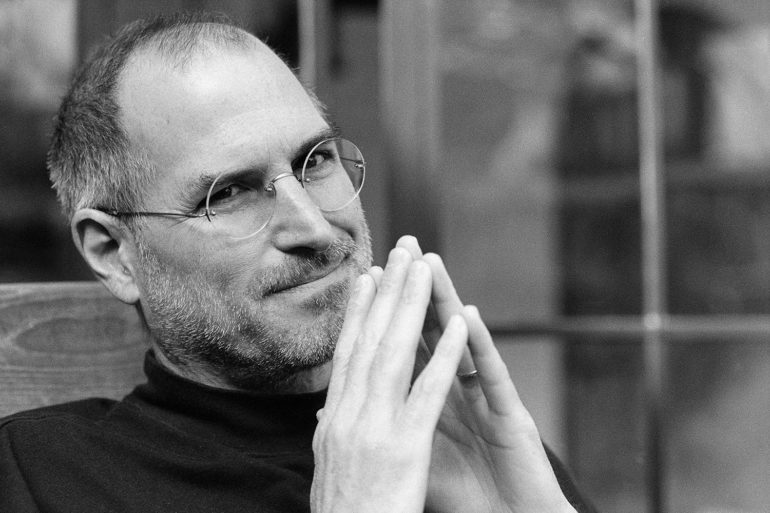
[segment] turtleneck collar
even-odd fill
[[[275,454],[311,450],[313,434],[317,423],[316,413],[325,403],[326,391],[300,394],[268,394],[220,389],[198,383],[174,374],[161,365],[150,350],[146,355],[144,369],[149,382],[136,388],[126,400],[172,428],[182,431],[189,435],[203,438],[243,450],[264,454]]]

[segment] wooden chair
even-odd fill
[[[18,411],[51,404],[93,396],[113,398],[120,398],[145,379],[142,370],[143,356],[147,347],[146,336],[138,315],[134,308],[118,301],[98,282],[57,282],[36,284],[0,284],[0,417]]]

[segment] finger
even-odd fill
[[[468,340],[468,329],[462,316],[456,315],[451,317],[444,332],[435,349],[431,359],[412,387],[405,410],[405,420],[413,426],[422,425],[434,430],[445,403],[448,393],[454,381],[457,368]]]
[[[403,248],[410,252],[413,259],[417,260],[422,258],[423,254],[416,237],[409,235],[405,235],[400,237],[396,243],[395,247]]]
[[[430,300],[432,279],[430,267],[424,262],[418,260],[411,263],[401,297],[389,327],[378,349],[370,379],[380,383],[384,393],[390,391],[388,399],[405,398],[409,389],[411,373],[415,363],[415,358],[427,307]]]
[[[523,406],[505,363],[499,353],[487,328],[480,316],[478,309],[474,306],[466,306],[461,313],[466,322],[469,334],[469,347],[478,375],[473,379],[478,381],[490,410],[500,415],[510,415]]]
[[[434,253],[429,253],[423,256],[423,260],[431,266],[433,277],[433,291],[431,303],[435,309],[435,316],[438,322],[439,327],[445,327],[452,315],[458,315],[462,313],[463,305],[456,291],[452,281],[440,256]],[[470,353],[466,350],[463,355],[458,371],[460,375],[472,372],[475,368]],[[426,337],[426,342],[431,350],[434,348],[430,345],[435,341],[434,337]]]
[[[386,267],[383,272],[380,282],[359,335],[355,340],[348,363],[349,367],[342,400],[346,400],[347,396],[356,396],[359,402],[373,391],[368,389],[369,376],[373,359],[379,345],[390,323],[397,305],[401,296],[409,265],[412,260],[408,252],[399,248],[394,248],[390,253]]]
[[[435,347],[442,334],[442,331],[435,308],[432,302],[428,306],[422,333],[427,348],[431,348]],[[423,258],[423,252],[416,237],[409,235],[404,235],[397,241],[396,246],[406,248],[415,260]],[[421,352],[418,359],[418,365],[424,366],[427,362],[426,353],[429,357],[430,349],[427,354],[421,346]],[[414,369],[417,371],[421,369]]]
[[[433,290],[432,299],[440,324],[444,326],[452,315],[457,315],[461,313],[463,305],[457,293],[443,261],[440,256],[434,253],[428,253],[422,259],[430,265],[433,275]]]
[[[376,290],[373,279],[366,273],[357,278],[346,309],[345,318],[335,350],[332,362],[332,369],[325,407],[327,415],[333,414],[340,399],[347,377],[349,362],[356,338],[359,336],[370,309]]]
[[[410,254],[402,248],[395,248],[390,252],[385,269],[380,273],[377,268],[373,268],[369,271],[377,283],[377,292],[372,305],[365,329],[371,334],[378,334],[377,341],[381,338],[389,324],[400,299],[409,269],[413,260]]]
[[[378,266],[373,266],[368,270],[368,274],[373,278],[377,288],[379,288],[382,276],[384,271],[383,271],[382,267]]]
[[[412,373],[412,381],[414,381],[428,363],[431,355],[431,348],[435,347],[442,333],[434,307],[431,301],[428,306],[422,330],[422,337],[416,353],[416,358]],[[406,235],[399,238],[395,247],[401,247],[408,250],[415,260],[421,259],[424,255],[416,237],[410,235]]]

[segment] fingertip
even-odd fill
[[[374,282],[373,277],[368,274],[369,273],[365,273],[358,276],[355,280],[353,290],[353,294],[358,294],[365,290]]]
[[[423,255],[423,259],[433,265],[443,265],[443,260],[439,254],[432,252],[430,252]]]
[[[462,309],[462,315],[467,319],[480,319],[480,312],[478,308],[474,305],[464,305]]]
[[[452,282],[445,264],[441,256],[435,253],[426,253],[422,258],[431,268],[437,280],[444,288],[448,287],[452,288]]]
[[[377,284],[375,279],[366,272],[355,279],[349,299],[347,310],[348,313],[368,311],[369,305],[377,288]]]
[[[404,263],[411,261],[413,258],[411,252],[407,249],[403,247],[395,247],[390,250],[386,267],[393,264]]]
[[[464,305],[460,313],[466,321],[469,331],[474,337],[486,331],[485,325],[478,308],[474,305]]]
[[[446,330],[450,330],[458,335],[462,335],[463,332],[467,334],[468,328],[465,318],[459,314],[453,314],[449,319],[447,325]]]
[[[405,235],[400,237],[396,245],[396,248],[400,248],[409,252],[413,262],[421,261],[423,256],[422,251],[416,237],[409,235]],[[420,273],[424,272],[421,267],[416,271]],[[426,265],[425,269],[430,273],[430,267]]]
[[[415,248],[419,249],[419,244],[416,237],[412,235],[407,234],[400,237],[397,242],[395,247]]]
[[[371,277],[374,282],[375,287],[379,288],[382,276],[384,271],[383,271],[382,267],[374,266],[369,269],[367,274]]]

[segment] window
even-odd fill
[[[389,168],[394,180],[392,233],[414,232],[443,255],[465,300],[479,305],[505,354],[523,396],[543,430],[543,438],[567,460],[600,510],[632,512],[760,512],[770,508],[770,447],[766,441],[770,420],[770,142],[770,10],[763,2],[559,0],[535,2],[520,0],[381,2],[382,93],[388,143],[399,157]]]

